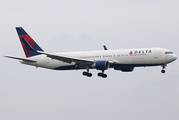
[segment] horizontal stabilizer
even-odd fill
[[[28,62],[36,62],[38,61],[27,59],[21,58],[8,56],[3,56],[5,57],[14,59],[21,60]]]

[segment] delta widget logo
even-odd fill
[[[129,54],[130,55],[134,54],[133,53],[132,50]]]

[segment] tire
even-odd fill
[[[102,77],[102,78],[106,78],[107,76],[107,74],[103,74]]]
[[[161,70],[161,73],[165,73],[165,70]]]

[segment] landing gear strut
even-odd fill
[[[108,77],[107,76],[107,74],[104,74],[104,70],[103,69],[102,73],[98,73],[98,76],[104,78]]]
[[[164,70],[166,66],[167,65],[162,65],[162,68],[161,73],[165,73],[165,70]]]

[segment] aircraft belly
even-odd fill
[[[62,62],[57,60],[46,57],[42,57],[38,59],[37,63],[34,64],[34,66],[46,68],[51,69],[55,68],[61,65]]]

